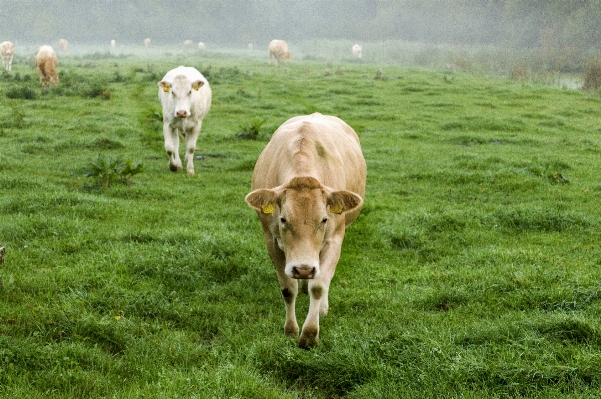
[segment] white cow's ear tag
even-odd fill
[[[166,85],[164,87],[163,85],[163,90],[166,94],[167,93],[170,91],[170,87]]]
[[[262,205],[262,213],[267,214],[273,214],[275,210],[275,208],[273,204],[266,204]]]
[[[205,82],[198,82],[196,83],[192,86],[194,90],[198,91],[200,87],[202,87],[204,83]]]

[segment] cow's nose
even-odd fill
[[[306,265],[302,265],[298,266],[294,266],[292,269],[292,277],[296,279],[313,279],[315,276],[316,268],[312,266]]]
[[[187,115],[187,111],[185,110],[180,110],[176,112],[176,116],[182,118],[186,117]]]

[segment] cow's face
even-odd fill
[[[284,252],[286,261],[285,272],[288,276],[298,279],[312,279],[318,276],[320,272],[320,255],[322,250],[332,237],[337,229],[344,228],[344,212],[354,209],[362,204],[362,198],[357,194],[344,190],[336,191],[323,186],[315,179],[308,177],[294,178],[287,186],[271,190],[263,189],[256,190],[247,195],[246,199],[247,203],[259,212],[262,220],[266,223],[279,248]]]
[[[173,116],[177,118],[185,118],[191,115],[191,107],[193,100],[194,94],[204,85],[204,81],[200,80],[192,82],[184,75],[179,75],[174,78],[173,82],[162,81],[158,83],[159,87],[162,88],[164,97],[172,106]]]

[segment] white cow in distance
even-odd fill
[[[149,38],[145,38],[144,41],[144,45],[147,49],[149,47],[151,43],[151,39]]]
[[[63,38],[60,38],[58,42],[58,47],[61,52],[66,54],[67,53],[68,53],[69,48],[69,44],[67,40]]]
[[[55,52],[50,45],[43,45],[38,50],[35,57],[36,66],[40,78],[40,82],[42,89],[49,87],[51,83],[55,84],[59,84],[59,78],[56,69],[58,64],[58,60]]]
[[[5,41],[0,44],[0,53],[5,70],[10,72],[11,71],[14,54],[14,46],[10,41]]]
[[[356,219],[362,207],[366,181],[366,163],[363,157],[358,136],[352,128],[337,117],[315,113],[310,115],[291,118],[278,128],[256,162],[252,177],[251,191],[244,199],[256,212],[262,225],[265,243],[270,257],[275,267],[286,310],[285,335],[296,338],[299,330],[295,314],[295,303],[298,292],[298,279],[303,280],[310,296],[309,310],[300,335],[299,346],[306,349],[317,344],[319,337],[319,316],[327,314],[329,286],[339,259],[346,228]]]
[[[194,166],[193,161],[197,138],[200,132],[203,119],[210,109],[212,93],[208,82],[200,72],[192,67],[181,66],[169,71],[158,84],[159,88],[158,95],[162,105],[163,117],[163,131],[165,142],[165,149],[169,157],[169,166],[171,171],[176,171],[182,169],[182,164],[179,152],[179,133],[186,139],[186,148],[185,161],[188,174],[194,174]]]
[[[268,44],[269,58],[269,63],[271,63],[272,55],[275,59],[275,65],[279,67],[279,60],[284,59],[287,64],[289,63],[291,54],[288,47],[287,43],[283,40],[273,40]]]
[[[354,44],[352,47],[352,53],[353,57],[358,58],[362,58],[362,46],[358,44]]]
[[[198,43],[198,49],[201,50],[206,50],[206,45],[205,43],[201,41],[201,42]]]

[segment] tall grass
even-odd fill
[[[570,398],[597,397],[601,379],[599,318],[601,310],[599,229],[601,225],[599,168],[601,99],[590,93],[450,72],[418,70],[368,60],[293,60],[287,69],[267,65],[267,59],[214,53],[113,57],[79,55],[59,61],[60,84],[41,95],[33,68],[21,61],[12,66],[22,85],[40,93],[34,98],[5,96],[16,82],[8,77],[0,82],[0,160],[0,247],[7,248],[0,270],[0,396],[13,398],[150,397],[288,398],[495,397]],[[320,345],[307,352],[283,335],[284,306],[255,214],[244,203],[255,161],[267,141],[267,133],[255,140],[238,140],[240,128],[261,120],[260,132],[272,132],[289,117],[317,111],[339,116],[358,131],[368,166],[367,190],[363,212],[346,233],[341,259],[330,291],[330,314],[322,319]],[[156,81],[168,70],[184,63],[207,73],[213,90],[213,103],[197,143],[195,176],[170,172],[163,147]],[[100,154],[107,159],[133,159],[145,167],[130,183],[91,191],[72,173]],[[108,97],[87,95],[89,88],[98,86],[112,94]],[[299,320],[307,311],[309,298],[301,296],[298,305]]]

